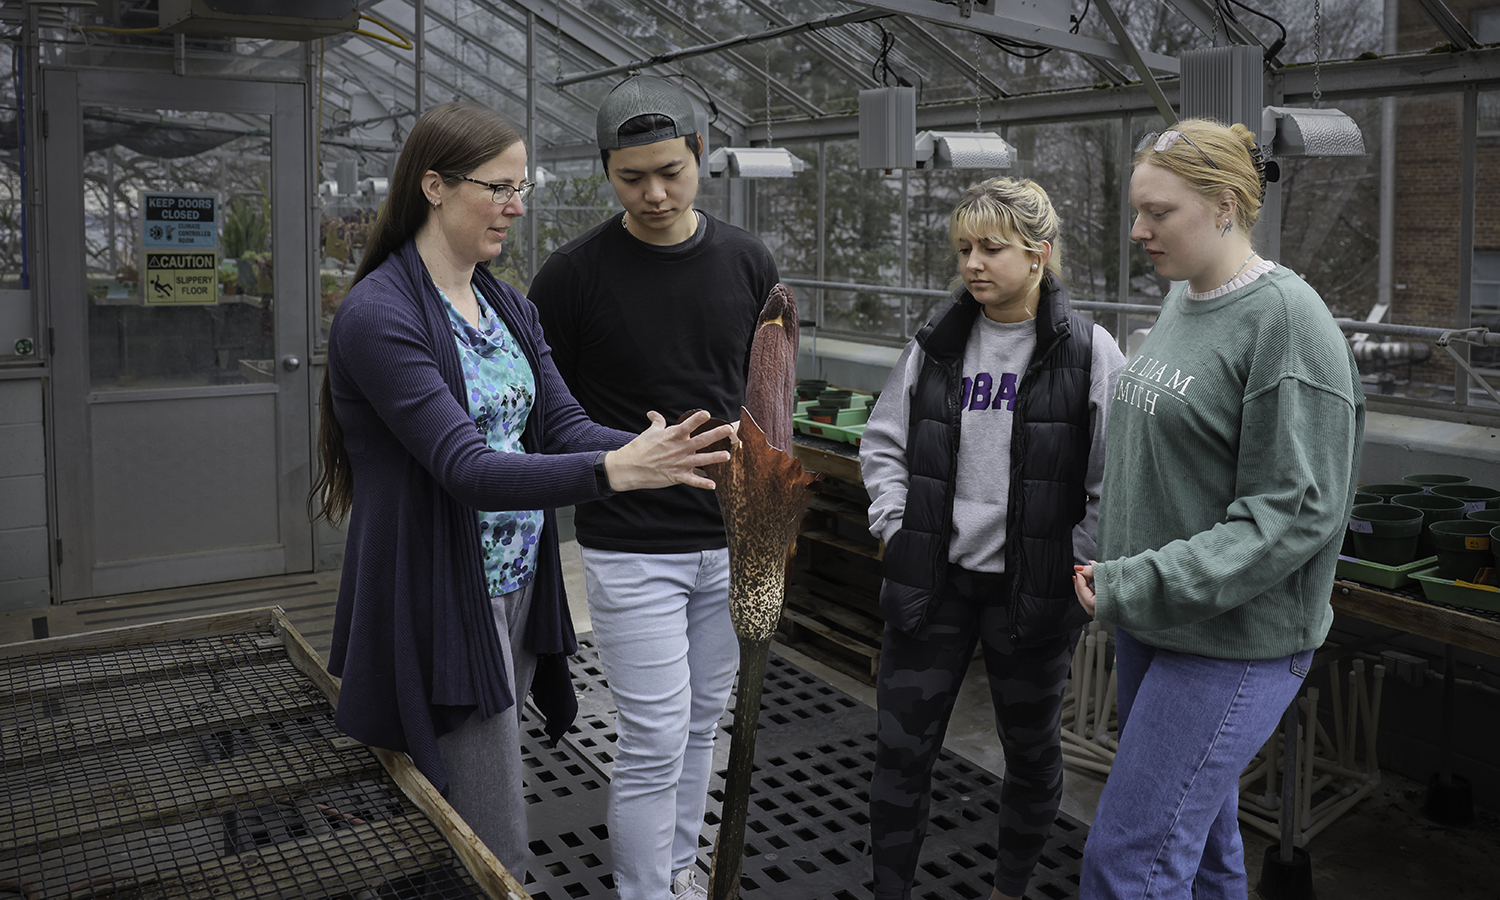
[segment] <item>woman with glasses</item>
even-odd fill
[[[344,680],[335,720],[343,731],[369,745],[406,752],[518,880],[524,881],[527,846],[525,803],[522,799],[519,719],[523,701],[532,692],[554,740],[566,730],[577,710],[565,658],[577,648],[562,585],[553,508],[598,499],[618,491],[682,484],[713,488],[694,468],[729,458],[726,452],[699,452],[730,433],[727,425],[693,437],[706,412],[670,428],[655,413],[641,436],[597,426],[586,417],[556,373],[533,306],[512,287],[495,279],[484,264],[498,255],[533,186],[525,180],[527,154],[518,129],[497,112],[455,102],[429,110],[415,125],[399,157],[372,241],[331,327],[318,448],[322,469],[310,500],[331,523],[350,517],[329,668]]]
[[[1295,273],[1256,254],[1250,238],[1264,190],[1254,133],[1197,118],[1143,140],[1135,155],[1129,202],[1137,215],[1130,236],[1142,245],[1159,274],[1174,281],[1156,323],[1120,377],[1110,413],[1097,563],[1080,567],[1073,582],[1081,605],[1117,630],[1119,748],[1087,841],[1081,884],[1083,900],[1115,898],[1245,898],[1248,886],[1236,814],[1240,774],[1270,735],[1297,691],[1334,617],[1329,602],[1335,563],[1353,496],[1364,423],[1363,393],[1352,353],[1317,292]]]

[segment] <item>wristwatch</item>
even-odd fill
[[[595,456],[594,470],[597,486],[602,498],[613,496],[616,492],[610,485],[608,474],[606,468],[605,460],[609,451],[601,451]]]

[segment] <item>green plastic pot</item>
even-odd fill
[[[1354,533],[1346,526],[1340,552],[1340,556],[1356,557],[1357,553],[1354,546]],[[1358,505],[1383,502],[1383,498],[1377,495],[1360,492],[1355,492],[1353,505]]]
[[[1472,520],[1488,522],[1492,525],[1500,525],[1500,509],[1489,509],[1472,510],[1466,513],[1465,518]]]
[[[1423,516],[1422,529],[1419,538],[1416,556],[1422,558],[1433,555],[1434,551],[1430,535],[1430,527],[1434,522],[1460,520],[1465,516],[1465,505],[1463,501],[1431,494],[1398,495],[1392,499],[1392,504],[1420,510]]]
[[[1415,474],[1404,476],[1402,482],[1415,485],[1423,489],[1423,493],[1431,493],[1434,487],[1449,485],[1468,484],[1472,480],[1467,476],[1436,473],[1432,474]]]
[[[1400,566],[1415,559],[1419,536],[1422,529],[1422,510],[1384,503],[1356,505],[1351,512],[1349,530],[1353,533],[1355,554],[1362,560],[1388,566]]]
[[[1491,550],[1491,532],[1494,527],[1491,523],[1465,519],[1433,523],[1430,530],[1432,542],[1437,556],[1439,578],[1448,579],[1474,581],[1479,570],[1491,565],[1493,561]]]
[[[1404,483],[1385,483],[1381,484],[1372,484],[1360,485],[1357,490],[1361,493],[1372,494],[1380,497],[1383,502],[1389,502],[1393,496],[1421,493],[1422,489],[1418,486]]]
[[[1490,530],[1492,562],[1500,570],[1500,524]]]
[[[1472,484],[1438,486],[1433,488],[1432,493],[1436,495],[1463,500],[1467,505],[1469,511],[1485,508],[1492,509],[1500,508],[1500,490]]]
[[[823,380],[804,379],[806,380],[799,380],[796,385],[796,392],[799,399],[804,400],[813,400],[817,398],[818,394],[827,388],[827,382]]]

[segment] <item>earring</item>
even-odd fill
[[[1031,264],[1030,269],[1032,272],[1036,272],[1039,268],[1038,264],[1034,262]]]
[[[1226,219],[1221,229],[1221,237],[1226,235],[1232,230],[1233,224],[1232,219]]]

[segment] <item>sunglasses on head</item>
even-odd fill
[[[1154,132],[1146,133],[1136,147],[1134,152],[1140,152],[1149,146],[1157,153],[1164,153],[1170,150],[1179,140],[1184,141],[1195,149],[1209,166],[1217,170],[1219,168],[1207,154],[1187,136],[1178,130],[1168,130],[1160,133]]]

